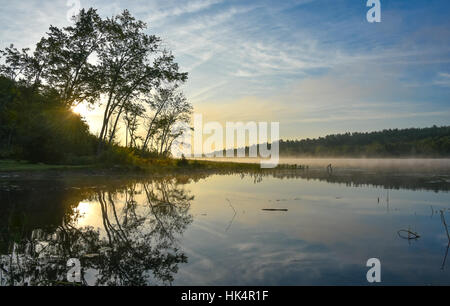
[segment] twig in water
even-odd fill
[[[441,268],[443,271],[445,266],[445,265],[449,250],[450,244],[450,236],[448,231],[448,227],[445,220],[444,211],[442,210],[440,210],[441,218],[441,220],[445,228],[447,234],[448,242],[448,243],[445,254]]]
[[[450,237],[448,229],[448,227],[445,220],[444,211],[442,210],[440,210],[441,218],[441,220],[445,228],[448,239],[449,243],[450,241]]]
[[[441,268],[441,270],[444,270],[446,262],[446,260],[448,255],[450,244],[450,240],[447,246],[445,254]]]
[[[234,213],[234,214],[229,224],[226,229],[226,233],[228,231],[232,224],[237,214],[237,212],[233,206],[232,205],[229,199],[226,199],[229,204],[229,206],[233,209]]]
[[[400,230],[397,232],[400,238],[407,239],[407,240],[416,239],[420,238],[420,235],[417,233],[413,232],[409,230]],[[407,235],[406,237],[404,234],[405,232]]]
[[[288,209],[261,209],[264,211],[288,211]]]

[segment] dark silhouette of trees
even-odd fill
[[[1,60],[0,65],[0,152],[3,157],[16,157],[39,161],[65,162],[70,154],[78,158],[84,155],[93,155],[84,147],[91,146],[91,138],[86,135],[88,127],[79,117],[70,114],[71,108],[81,103],[104,106],[104,112],[100,132],[97,138],[97,155],[118,146],[116,142],[120,122],[125,122],[125,132],[127,139],[126,145],[136,151],[148,151],[149,134],[158,138],[158,145],[152,148],[156,154],[168,155],[174,134],[170,130],[175,121],[188,121],[192,106],[179,92],[172,97],[160,112],[155,113],[149,100],[153,98],[152,92],[159,92],[163,88],[177,88],[179,84],[187,81],[187,73],[180,72],[173,55],[162,47],[161,39],[154,35],[145,34],[146,24],[136,19],[126,10],[119,15],[104,19],[100,18],[95,9],[81,10],[75,21],[74,25],[62,28],[50,26],[46,36],[37,43],[34,53],[30,53],[28,49],[19,50],[12,45],[0,51]],[[138,129],[143,121],[151,116],[155,124],[150,125],[156,131],[145,130],[147,137],[141,137]],[[81,144],[82,149],[68,150]]]
[[[172,144],[176,138],[184,133],[183,124],[186,125],[190,122],[190,117],[193,111],[192,105],[188,102],[182,93],[178,92],[176,88],[162,88],[148,100],[147,102],[153,112],[148,119],[146,136],[142,146],[144,150],[156,151],[160,155],[169,155]],[[174,127],[178,124],[179,128]]]
[[[36,45],[35,50],[31,56],[28,49],[17,50],[13,45],[1,51],[0,55],[4,58],[5,64],[0,66],[0,73],[9,78],[34,89],[39,92],[51,90],[57,94],[61,104],[69,107],[84,101],[92,103],[98,99],[99,93],[98,79],[94,74],[94,66],[88,61],[90,56],[95,53],[100,43],[104,42],[99,32],[95,30],[95,26],[100,20],[95,9],[81,10],[74,26],[65,27],[60,29],[51,25],[47,34]]]
[[[96,24],[101,21],[95,9],[81,10],[74,26],[71,26],[60,29],[52,25],[46,35],[37,45],[34,54],[34,58],[43,58],[43,63],[41,77],[44,81],[45,85],[57,91],[60,98],[63,104],[69,107],[85,101],[92,104],[96,102],[99,97],[101,87],[95,74],[95,65],[88,60],[94,55],[101,44],[105,42],[103,33],[96,30]]]
[[[434,126],[429,128],[392,129],[368,133],[351,133],[331,135],[315,139],[293,140],[280,141],[280,155],[285,156],[337,157],[347,156],[354,157],[450,157],[450,127],[446,126],[440,127]]]
[[[337,134],[330,135],[314,139],[290,140],[279,140],[280,156],[285,157],[355,157],[360,158],[364,157],[373,158],[418,157],[429,158],[450,157],[450,126],[443,126],[441,127],[434,126],[427,128],[391,129],[374,132],[364,133],[357,132],[353,133]],[[250,147],[245,148],[245,155],[249,156]],[[252,149],[258,150],[258,146],[253,144]],[[237,149],[234,149],[234,155],[237,155]],[[224,149],[221,154],[225,155],[226,151]],[[271,144],[266,145],[270,148]]]
[[[76,156],[81,157],[95,154],[96,137],[90,134],[88,126],[79,116],[68,109],[54,91],[46,91],[36,92],[33,88],[0,76],[0,151],[0,155],[19,157],[30,161],[54,163],[63,162],[69,162],[72,157]]]
[[[104,113],[102,127],[100,134],[100,145],[104,142],[111,144],[114,137],[119,119],[126,109],[128,105],[140,97],[144,97],[149,94],[152,89],[159,87],[162,81],[173,82],[183,81],[187,80],[187,74],[178,72],[178,65],[173,61],[174,57],[168,52],[161,49],[161,40],[156,36],[143,34],[146,26],[143,22],[136,20],[125,10],[122,15],[107,19],[101,22],[99,29],[105,36],[105,43],[100,46],[98,51],[99,63],[98,67],[99,75],[102,81],[102,91],[105,95],[107,100]],[[109,129],[108,123],[112,121],[113,123]]]

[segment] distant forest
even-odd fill
[[[350,133],[329,135],[315,139],[291,140],[280,140],[280,156],[285,157],[436,157],[450,157],[450,126],[444,126],[440,127],[435,126],[427,128],[391,129],[376,132],[362,133]],[[248,153],[248,146],[245,151]]]
[[[405,157],[409,156],[426,157],[450,157],[450,126],[446,126],[440,127],[434,126],[429,128],[390,129],[376,132],[364,133],[350,133],[331,135],[314,139],[295,140],[280,141],[280,156],[303,156],[326,157],[354,156],[355,157]]]

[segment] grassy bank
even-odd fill
[[[85,168],[91,166],[65,165],[52,165],[41,163],[31,163],[26,161],[6,160],[0,160],[0,172],[21,171],[34,171],[57,170],[63,170],[78,169]]]
[[[150,159],[140,162],[139,165],[124,165],[120,164],[114,165],[99,164],[81,165],[52,165],[41,163],[31,163],[26,161],[6,160],[0,160],[0,172],[18,172],[29,171],[33,172],[57,170],[64,171],[71,171],[83,169],[93,171],[103,171],[108,170],[122,172],[157,173],[181,172],[192,171],[233,171],[256,170],[260,169],[259,164],[224,162],[189,160],[167,159]]]

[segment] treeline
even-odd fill
[[[440,127],[434,126],[427,128],[391,129],[376,132],[364,133],[350,133],[330,135],[314,139],[292,140],[280,141],[280,155],[285,157],[289,156],[334,157],[450,157],[450,126],[446,126]]]
[[[0,76],[0,154],[0,158],[18,158],[36,162],[64,162],[69,163],[76,162],[85,163],[84,159],[95,154],[98,139],[89,132],[89,127],[79,116],[63,105],[58,95],[52,91],[38,92],[22,83],[18,83],[4,76]]]
[[[169,155],[173,141],[186,130],[174,126],[187,126],[192,112],[192,105],[188,102],[178,87],[187,80],[187,73],[180,72],[172,54],[164,48],[159,37],[146,34],[146,24],[136,19],[126,10],[120,15],[102,19],[93,8],[81,12],[74,19],[74,25],[63,28],[50,26],[48,33],[37,43],[34,52],[27,49],[19,50],[12,45],[0,51],[0,158],[21,158],[29,160],[55,163],[78,162],[101,158],[119,162],[140,157]],[[102,106],[103,112],[100,133],[94,136],[89,133],[89,126],[71,109],[82,102],[94,106]],[[125,146],[119,146],[119,131],[125,141]]]

